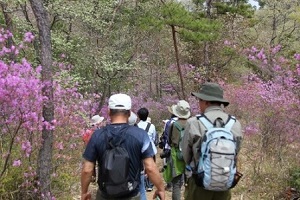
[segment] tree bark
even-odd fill
[[[41,196],[37,199],[51,199],[51,182],[52,160],[53,131],[47,125],[51,125],[54,118],[53,90],[53,80],[52,57],[51,37],[50,28],[50,23],[48,13],[43,4],[43,0],[30,0],[31,6],[36,19],[37,25],[39,32],[39,41],[40,57],[42,68],[42,81],[44,85],[42,91],[43,95],[48,99],[44,100],[43,107],[43,113],[44,123],[42,133],[42,145],[39,151],[38,162],[38,167],[37,171],[38,179],[40,183],[40,190]]]
[[[185,99],[186,99],[186,97],[184,89],[184,85],[183,76],[181,70],[179,59],[179,55],[177,43],[176,36],[175,26],[171,25],[172,30],[172,34],[174,46],[176,61],[178,72],[180,80],[180,84],[182,93],[182,98]]]

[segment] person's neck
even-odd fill
[[[111,124],[112,124],[127,123],[128,122],[128,118],[124,118],[123,116],[114,116],[116,117],[111,117]]]

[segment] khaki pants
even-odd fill
[[[121,198],[105,198],[101,195],[101,191],[98,189],[96,196],[96,200],[140,200],[140,194],[137,195],[133,197],[127,198],[123,198],[125,199]]]
[[[231,192],[229,191],[221,191],[223,192],[215,191],[209,191],[202,188],[196,185],[196,184],[193,177],[190,177],[187,182],[188,184],[185,189],[185,200],[230,200],[231,198]]]

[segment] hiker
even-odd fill
[[[229,102],[223,98],[223,89],[217,84],[208,82],[201,85],[199,92],[193,92],[191,96],[195,96],[199,100],[200,114],[187,120],[182,146],[183,157],[187,165],[187,172],[186,174],[188,177],[185,196],[185,200],[230,200],[231,196],[230,189],[225,189],[218,188],[217,191],[208,187],[203,181],[204,175],[208,180],[210,177],[203,173],[199,176],[198,172],[207,167],[216,168],[216,166],[210,165],[203,167],[203,162],[208,163],[213,163],[213,159],[226,158],[226,155],[211,157],[205,159],[203,155],[212,149],[203,150],[203,146],[208,139],[207,134],[211,128],[207,128],[203,120],[206,120],[216,124],[210,126],[223,127],[229,118],[230,119],[228,114],[224,112],[223,107],[229,106]],[[230,128],[230,136],[234,138],[234,140],[229,141],[236,145],[235,152],[239,152],[243,136],[242,133],[240,121],[234,119],[232,123],[232,128]],[[214,175],[215,180],[211,179],[211,184],[220,177],[228,174],[231,170],[227,167],[221,169],[223,172]],[[225,138],[220,137],[217,141],[211,142],[210,145],[217,145],[222,143],[221,140]],[[231,158],[233,164],[236,160],[236,157]],[[212,169],[210,176],[214,173]],[[202,139],[205,135],[205,140]],[[233,169],[236,165],[234,163]],[[223,123],[223,126],[219,125]],[[212,154],[214,152],[208,152]]]
[[[171,124],[169,130],[168,139],[171,149],[170,153],[171,153],[170,159],[168,161],[167,166],[163,174],[164,178],[167,183],[171,182],[173,188],[172,191],[172,200],[181,200],[181,188],[183,184],[183,175],[185,171],[185,162],[183,161],[181,149],[182,138],[184,133],[185,125],[187,120],[191,115],[189,103],[184,100],[180,100],[177,104],[168,107],[168,111],[173,115],[179,118]]]
[[[102,117],[98,115],[94,115],[91,119],[90,125],[89,123],[90,128],[86,131],[85,132],[82,137],[83,141],[86,146],[89,141],[91,137],[95,130],[101,128],[102,125],[103,127],[103,123],[104,117]]]
[[[99,166],[98,191],[97,190],[96,200],[104,200],[113,199],[140,200],[139,188],[140,182],[140,174],[142,169],[141,162],[142,162],[149,177],[156,187],[156,190],[153,195],[153,199],[157,197],[163,200],[165,200],[165,193],[163,181],[160,175],[157,167],[153,159],[154,153],[149,137],[145,131],[135,126],[128,125],[128,117],[130,116],[131,104],[131,98],[125,94],[114,94],[109,98],[108,107],[109,108],[108,112],[111,122],[111,123],[100,129],[95,131],[83,154],[84,161],[81,176],[81,200],[87,200],[91,199],[91,195],[88,190],[92,175],[92,173],[96,160]]]
[[[130,117],[128,119],[128,124],[130,125],[137,126],[137,115],[133,112],[131,111]]]
[[[156,134],[157,134],[156,131],[154,124],[151,123],[151,118],[147,117],[149,116],[149,113],[148,109],[143,107],[144,108],[140,108],[137,113],[138,117],[140,120],[138,124],[136,125],[140,128],[146,131],[151,141],[152,147],[155,153],[153,157],[154,163],[156,160],[155,154],[157,153],[157,149],[154,143],[155,142]],[[145,188],[147,192],[149,192],[153,190],[153,184],[150,180],[147,173],[146,172],[144,177],[145,181]]]
[[[93,133],[102,126],[103,126],[103,123],[104,117],[102,117],[98,115],[94,115],[91,119],[91,121],[89,125],[90,125],[90,128],[88,130],[87,129],[83,135],[82,139],[83,139],[85,146],[86,146],[90,139]],[[96,182],[96,165],[95,165],[91,182]]]
[[[146,194],[145,185],[144,170],[142,170],[141,174],[140,178],[141,176],[140,188],[139,186],[140,190],[140,200],[147,200]],[[130,117],[128,119],[128,124],[133,126],[137,126],[137,115],[133,112],[131,111]],[[144,169],[142,162],[141,164],[143,169]]]
[[[170,157],[170,153],[171,149],[169,139],[169,134],[170,128],[173,122],[174,122],[179,119],[174,115],[172,114],[170,118],[171,119],[163,120],[164,126],[162,136],[161,134],[159,145],[158,145],[161,150],[162,148],[162,152],[160,155],[161,159],[163,159],[163,166],[161,170],[159,171],[163,172],[167,166],[167,162]]]
[[[160,138],[158,139],[160,140],[159,145],[158,145],[161,150],[162,148],[162,152],[160,153],[160,157],[163,161],[163,165],[160,171],[162,174],[167,167],[168,160],[170,159],[170,154],[171,148],[169,142],[169,129],[171,124],[176,120],[177,120],[176,116],[172,114],[170,118],[165,120],[162,120],[164,124],[163,132]],[[172,184],[171,182],[167,182],[165,188],[165,190],[171,192],[172,190]]]

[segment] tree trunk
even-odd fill
[[[11,32],[13,32],[13,27],[12,18],[11,14],[7,11],[7,7],[8,7],[7,3],[2,2],[0,3],[3,15],[5,20],[6,28],[8,30]],[[6,40],[8,41],[7,44],[8,49],[9,47],[10,49],[13,44],[13,41],[11,37],[10,37]],[[10,54],[10,60],[13,61],[14,61],[15,57],[15,55],[12,51]]]
[[[44,6],[42,0],[30,0],[31,6],[36,19],[37,24],[39,32],[39,41],[40,57],[42,68],[42,81],[44,85],[42,91],[43,95],[48,99],[44,100],[43,107],[43,112],[44,124],[42,132],[42,145],[39,151],[38,164],[37,174],[40,185],[40,190],[41,196],[37,199],[51,199],[51,188],[50,186],[51,182],[52,160],[53,131],[48,128],[50,127],[46,124],[51,125],[54,118],[53,90],[53,77],[52,60],[51,43],[50,24],[49,17],[47,11]]]
[[[182,98],[185,99],[186,99],[184,88],[184,83],[182,74],[180,66],[179,57],[178,48],[177,44],[176,35],[175,26],[171,25],[172,31],[173,40],[175,53],[177,67],[180,80],[180,84],[182,93]]]

